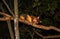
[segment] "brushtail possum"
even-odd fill
[[[39,16],[37,17],[29,15],[20,15],[20,18],[21,20],[25,20],[29,22],[30,23],[34,24],[38,24],[39,18]]]
[[[37,24],[39,19],[39,17],[38,17],[27,15],[26,20],[31,23],[33,24]]]

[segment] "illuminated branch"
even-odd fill
[[[0,18],[0,22],[1,21],[11,20],[11,18],[10,20],[11,16],[5,13],[1,12],[0,11],[0,15],[3,15],[3,18]]]
[[[8,17],[3,17],[5,18],[0,18],[0,21],[6,21],[11,19]]]
[[[10,15],[3,12],[0,12],[0,15],[7,16],[8,17],[12,17]]]
[[[56,31],[60,32],[60,29],[53,26],[49,26],[49,27],[41,25],[37,25],[33,24],[33,26],[32,23],[27,22],[29,21],[20,20],[19,18],[19,21],[24,23],[28,25],[30,25],[33,27],[46,30],[51,30],[52,29]]]
[[[39,29],[50,30],[52,29],[54,30],[60,32],[60,29],[54,26],[49,26],[48,28],[47,26],[43,26],[43,25],[36,25],[36,24],[34,24],[32,25],[32,23],[30,23],[27,21],[26,20],[21,20],[20,18],[19,21],[28,25],[31,25],[32,27],[39,28]],[[0,21],[6,21],[7,19],[6,18],[8,18],[8,20],[13,20],[15,18],[11,17],[11,16],[5,13],[4,14],[2,14],[2,12],[0,12],[0,14],[4,15],[4,14],[6,14],[5,16],[9,16],[5,18],[0,18]],[[10,18],[9,17],[10,17]]]

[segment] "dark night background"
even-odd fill
[[[27,14],[37,16],[41,16],[40,20],[42,20],[42,23],[40,24],[48,26],[52,25],[58,28],[60,28],[60,0],[19,0],[19,14]],[[11,39],[10,36],[7,23],[6,21],[0,21],[0,39]],[[29,26],[31,25],[27,25],[23,23],[21,23],[19,21],[20,34],[21,32],[20,36],[21,34],[21,39],[31,39],[31,37],[29,33],[30,32],[28,32],[23,28],[28,28],[29,31],[30,29],[31,33],[33,31],[33,27]],[[52,30],[47,31],[45,30],[35,28],[39,33],[45,36],[52,35],[60,35],[60,33],[56,31]],[[0,12],[2,12],[2,7],[4,11],[5,13],[6,11],[6,13],[11,15],[7,8],[1,0],[0,1]],[[14,12],[14,9],[13,0],[6,0],[7,3],[13,12]],[[42,38],[35,34],[34,35],[34,39],[42,39]],[[11,22],[12,26],[11,24],[12,28],[15,28],[13,26],[14,24],[12,20]],[[57,38],[53,38],[54,39],[59,39]],[[53,39],[51,38],[49,38],[49,39]],[[0,15],[0,17],[1,17],[1,16]],[[13,29],[13,31],[14,31],[14,30]]]

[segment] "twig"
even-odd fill
[[[36,31],[34,31],[36,34],[44,39],[53,38],[60,38],[60,35],[57,35],[45,36],[42,35]]]
[[[14,16],[14,15],[9,6],[8,5],[5,0],[2,0],[3,2],[6,6],[10,13]]]
[[[36,30],[33,31],[39,36],[43,38],[44,36],[36,31]]]

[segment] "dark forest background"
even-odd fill
[[[40,20],[42,20],[41,26],[42,25],[48,26],[52,25],[58,28],[60,28],[60,0],[19,0],[19,15],[22,14],[27,14],[36,16],[40,16]],[[29,25],[19,22],[19,26],[20,30],[21,39],[31,39],[31,37],[28,31],[26,31],[25,28],[28,30],[30,30],[31,34],[33,31],[33,29],[36,29],[36,31],[45,36],[52,35],[60,35],[60,33],[56,31],[52,30],[47,31],[49,30],[47,30],[39,29],[32,27]],[[10,36],[9,31],[7,26],[8,26],[6,22],[7,21],[0,21],[0,39],[10,39]],[[0,0],[0,13],[2,11],[2,7],[6,13],[11,15],[6,7],[2,1],[3,0]],[[6,0],[7,3],[12,11],[14,12],[14,9],[13,0]],[[42,39],[42,38],[35,34],[34,35],[34,39]],[[13,21],[11,21],[12,27],[13,29],[13,23],[14,25]],[[58,38],[54,38],[52,39],[57,39]],[[51,39],[53,38],[49,38]],[[13,30],[13,31],[14,31],[15,30]]]

